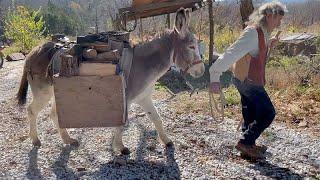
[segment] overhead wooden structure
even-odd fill
[[[215,0],[133,0],[131,5],[133,6],[119,9],[119,15],[118,19],[120,28],[129,32],[133,31],[136,27],[137,23],[137,19],[138,19],[173,13],[177,11],[180,7],[186,8],[190,8],[194,11],[208,4],[209,14],[210,37],[209,50],[209,59],[210,65],[212,62],[213,47],[214,25],[212,7],[212,2],[215,2]],[[127,22],[133,20],[135,21],[133,28],[129,29],[127,27]]]
[[[132,5],[133,6],[119,9],[119,13],[122,19],[123,18],[125,17],[127,21],[133,20],[141,18],[145,18],[160,15],[167,14],[175,12],[180,8],[182,7],[187,8],[191,8],[194,10],[199,8],[203,6],[206,1],[207,0],[133,0]]]

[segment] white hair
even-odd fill
[[[288,12],[288,11],[285,5],[277,1],[272,1],[274,2],[271,2],[264,4],[261,6],[250,15],[249,20],[247,23],[249,25],[256,25],[262,27],[266,27],[266,15],[269,14],[280,15],[284,16],[285,13]]]

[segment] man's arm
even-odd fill
[[[258,34],[255,28],[251,27],[253,28],[248,28],[244,30],[244,31],[237,41],[228,48],[223,55],[218,58],[215,63],[211,66],[209,70],[210,74],[210,82],[219,82],[219,79],[222,73],[229,69],[230,66],[238,60],[240,59],[248,53],[254,50],[258,49]]]

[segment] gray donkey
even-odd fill
[[[131,68],[128,81],[128,108],[131,103],[136,103],[142,107],[154,124],[162,143],[168,146],[173,145],[172,141],[168,138],[163,128],[161,119],[153,104],[151,97],[156,81],[167,72],[170,67],[174,64],[183,71],[194,77],[199,77],[203,75],[205,69],[200,57],[197,41],[194,35],[188,29],[189,11],[184,9],[179,9],[176,14],[175,26],[174,29],[166,32],[159,38],[147,43],[135,47]],[[48,42],[33,49],[29,55],[27,56],[21,80],[20,87],[17,97],[20,105],[26,102],[28,83],[30,84],[33,97],[32,103],[27,107],[27,115],[30,125],[30,137],[34,146],[40,146],[41,144],[37,134],[36,120],[39,112],[48,104],[53,95],[53,88],[47,75],[47,68],[54,53],[54,43]],[[129,149],[123,145],[122,138],[124,127],[116,127],[112,144],[113,150],[126,154],[130,153]],[[78,145],[78,140],[70,138],[66,129],[59,128],[55,102],[53,102],[52,109],[50,115],[58,129],[64,143]]]

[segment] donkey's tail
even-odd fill
[[[18,105],[24,105],[26,102],[28,87],[27,73],[27,69],[25,65],[24,67],[23,74],[21,79],[20,84],[19,90],[17,94]]]

